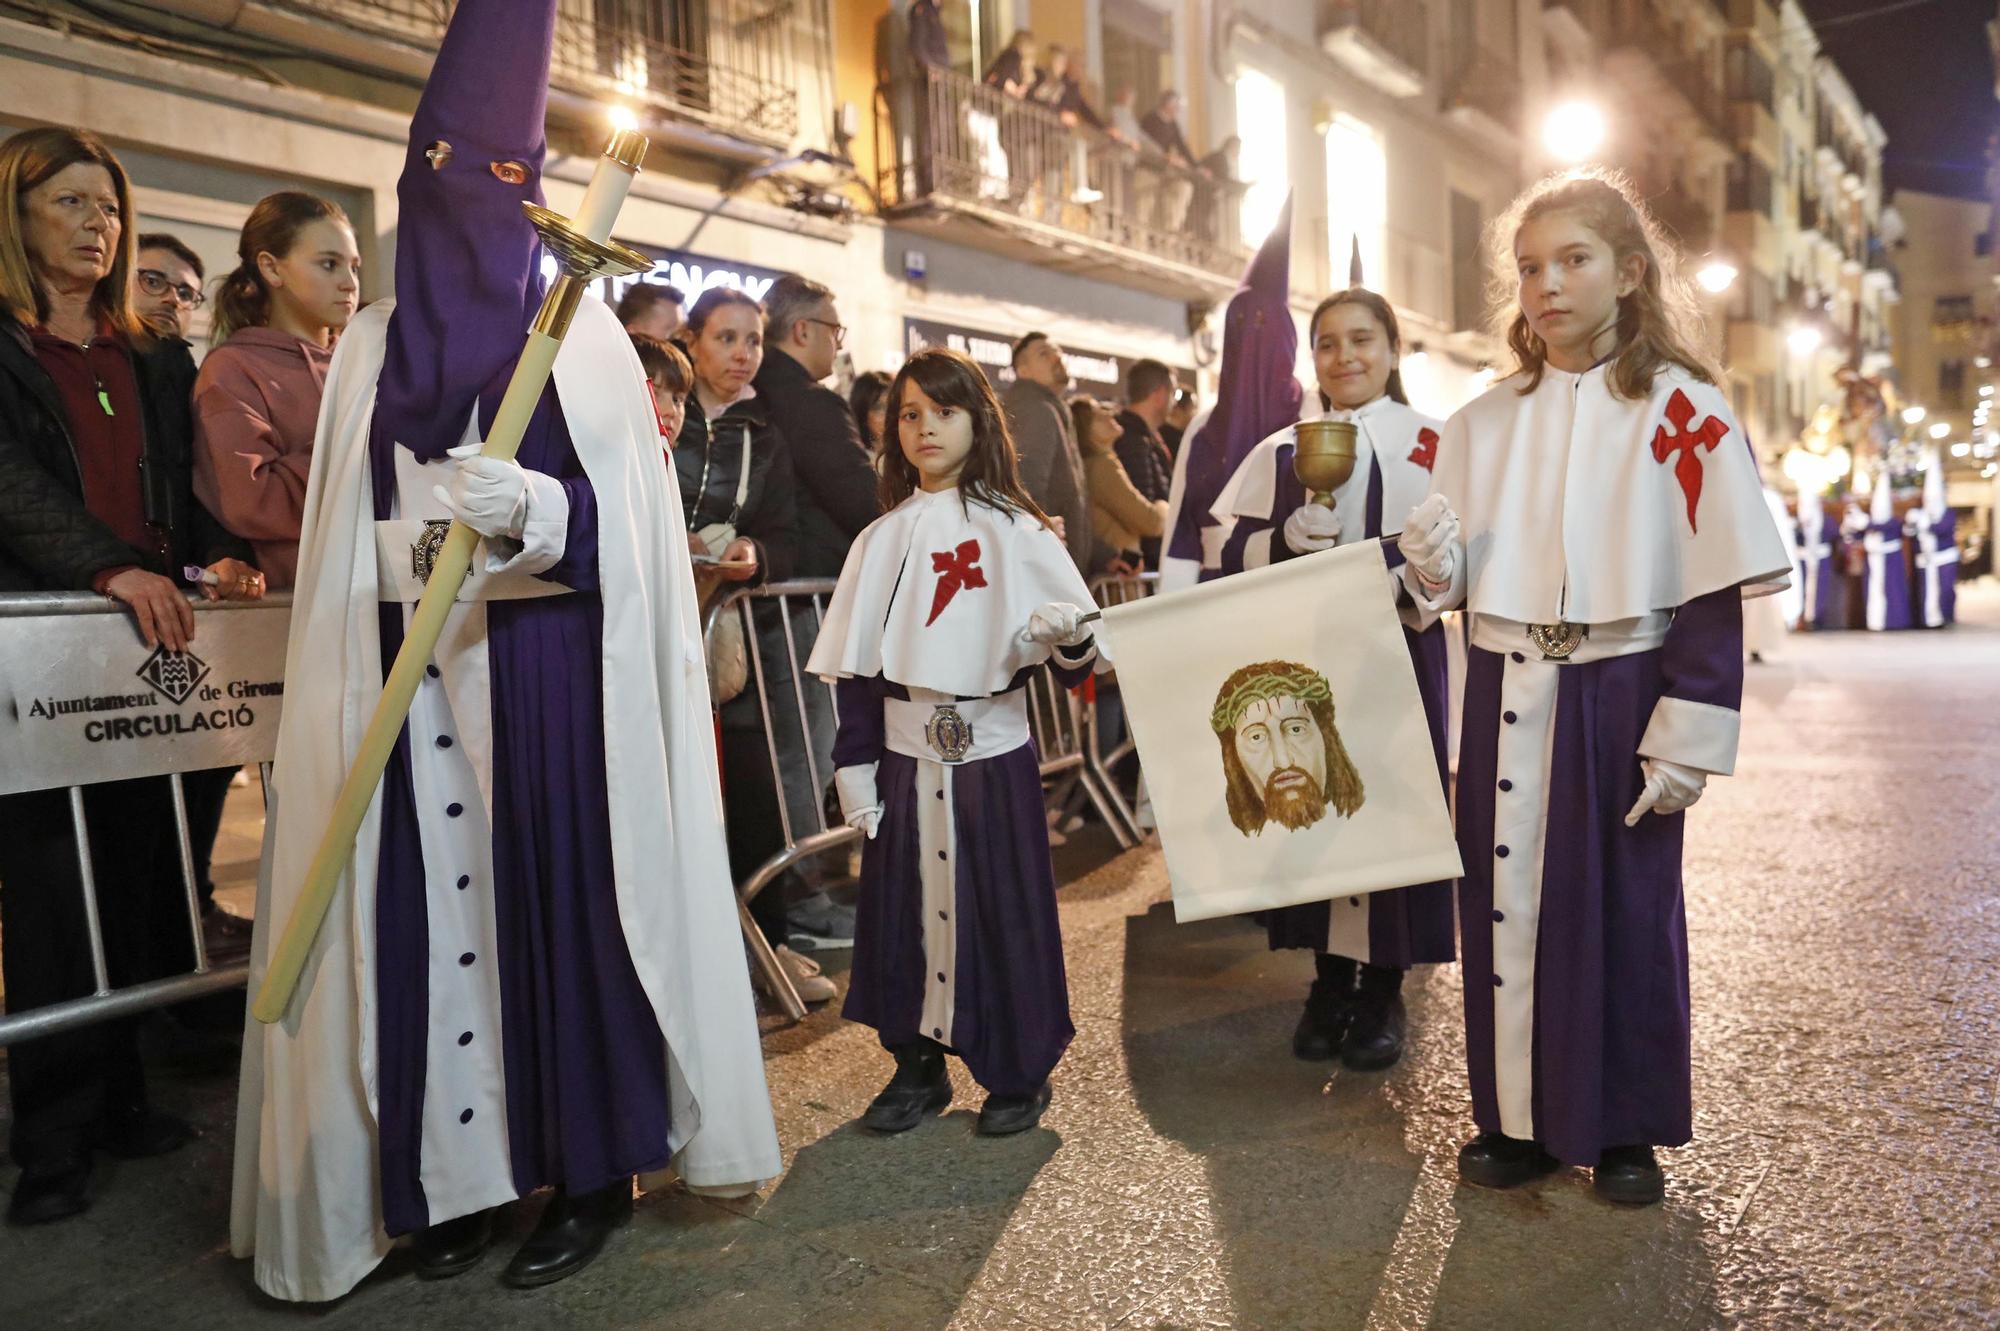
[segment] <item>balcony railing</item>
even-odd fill
[[[911,81],[878,88],[877,140],[883,205],[894,213],[941,207],[978,213],[1028,232],[1045,227],[1096,243],[1107,255],[1188,266],[1218,277],[1235,279],[1248,257],[1239,232],[1245,185],[1220,173],[1174,163],[1149,143],[1133,145],[1083,126],[1073,126],[1045,107],[1017,100],[955,71],[924,69]]]
[[[594,99],[635,101],[667,115],[691,119],[720,132],[785,147],[799,131],[798,85],[803,75],[792,55],[791,6],[760,6],[748,0],[560,0],[550,74],[555,85]],[[278,7],[434,51],[452,11],[451,0],[266,0]]]

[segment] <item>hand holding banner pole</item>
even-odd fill
[[[293,913],[271,953],[251,1010],[258,1022],[272,1023],[284,1016],[352,852],[353,843],[405,721],[416,690],[467,573],[479,536],[470,528],[454,520],[443,543],[370,722],[354,756]],[[542,301],[482,449],[483,456],[512,461],[551,374],[554,360],[589,281],[649,269],[645,256],[609,241],[609,232],[649,146],[636,130],[616,131],[598,165],[574,220],[528,202],[522,205],[561,269]]]

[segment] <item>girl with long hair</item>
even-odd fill
[[[1553,177],[1528,190],[1495,225],[1492,260],[1500,330],[1516,358],[1515,372],[1453,416],[1442,432],[1431,493],[1403,527],[1407,588],[1423,610],[1468,609],[1471,640],[1457,781],[1457,829],[1465,870],[1460,896],[1468,1060],[1478,1134],[1460,1150],[1460,1178],[1483,1187],[1515,1187],[1566,1164],[1592,1167],[1597,1193],[1619,1204],[1656,1204],[1665,1190],[1653,1147],[1683,1145],[1691,1136],[1689,987],[1681,874],[1684,810],[1735,763],[1742,678],[1742,599],[1784,587],[1791,562],[1762,497],[1754,455],[1702,346],[1698,312],[1659,229],[1620,175],[1590,170]]]
[[[1260,441],[1233,475],[1212,512],[1230,532],[1222,548],[1221,571],[1228,574],[1355,542],[1393,536],[1428,492],[1442,422],[1413,410],[1404,391],[1400,367],[1402,343],[1394,308],[1380,294],[1356,286],[1327,296],[1314,312],[1308,327],[1323,419],[1351,422],[1356,428],[1356,468],[1330,508],[1314,503],[1294,473],[1295,429],[1289,426]],[[1441,881],[1262,913],[1271,948],[1311,949],[1317,970],[1291,1044],[1296,1057],[1310,1061],[1338,1059],[1351,1070],[1378,1070],[1396,1064],[1404,1050],[1406,1015],[1400,989],[1411,965],[1454,961],[1452,882]],[[1424,704],[1441,785],[1446,781],[1445,739],[1448,696],[1445,631],[1433,618],[1429,625],[1401,586],[1401,553],[1392,545],[1385,548],[1408,649]]]
[[[863,1126],[884,1133],[907,1131],[953,1098],[944,1055],[957,1054],[988,1094],[978,1124],[985,1136],[1032,1128],[1049,1102],[1048,1078],[1072,1036],[1039,767],[1027,724],[1030,675],[1047,664],[1064,687],[1079,683],[1104,659],[1083,617],[1092,601],[1065,548],[1019,480],[1015,451],[999,403],[978,365],[954,351],[930,348],[910,358],[889,389],[890,431],[880,446],[884,515],[861,533],[849,554],[808,668],[836,686],[839,717],[834,779],[844,820],[867,836],[847,1018],[874,1027],[896,1060],[896,1073],[862,1117]]]
[[[272,588],[289,588],[293,583],[317,418],[333,343],[358,306],[360,260],[353,227],[337,204],[304,192],[287,191],[268,196],[256,205],[240,233],[238,266],[219,282],[212,342],[195,387],[196,430],[195,477],[197,493],[229,530],[250,541]]]

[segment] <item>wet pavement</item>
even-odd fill
[[[1633,1213],[1598,1203],[1580,1170],[1507,1195],[1458,1188],[1453,1153],[1469,1132],[1456,968],[1411,977],[1411,1049],[1395,1070],[1360,1076],[1293,1061],[1287,1044],[1310,967],[1237,921],[1175,926],[1156,850],[1111,856],[1086,832],[1061,849],[1063,914],[1077,1033],[1041,1129],[1007,1140],[975,1138],[976,1089],[961,1077],[953,1111],[898,1139],[867,1137],[852,1122],[890,1070],[872,1036],[823,1010],[797,1028],[766,1027],[769,1075],[788,1167],[784,1177],[742,1203],[655,1194],[583,1276],[529,1295],[497,1285],[504,1247],[458,1281],[417,1283],[397,1259],[331,1309],[303,1313],[263,1300],[225,1246],[234,1082],[227,1076],[161,1078],[156,1097],[201,1124],[202,1140],[167,1160],[101,1165],[99,1203],[84,1218],[35,1231],[0,1230],[0,1326],[653,1327],[708,1331],[1125,1328],[1938,1328],[2000,1326],[2000,589],[1967,597],[1968,624],[1946,634],[1804,637],[1750,672],[1739,777],[1715,783],[1691,819],[1686,875],[1695,1008],[1696,1141],[1663,1157],[1670,1183],[1665,1205]],[[255,854],[254,828],[234,823],[217,856],[240,876]]]

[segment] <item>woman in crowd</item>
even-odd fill
[[[1357,286],[1327,297],[1308,323],[1323,419],[1351,422],[1356,428],[1356,467],[1330,508],[1313,503],[1292,469],[1296,433],[1289,427],[1266,438],[1246,457],[1212,510],[1230,531],[1220,559],[1223,572],[1230,573],[1397,532],[1428,492],[1441,423],[1411,408],[1400,377],[1400,331],[1393,307],[1381,295]],[[1454,960],[1453,886],[1448,880],[1280,909],[1263,915],[1271,948],[1311,949],[1317,970],[1293,1039],[1293,1054],[1308,1061],[1338,1058],[1351,1070],[1386,1069],[1400,1059],[1405,1041],[1405,1007],[1400,993],[1408,967]],[[1394,576],[1395,595],[1424,707],[1441,785],[1446,781],[1447,666],[1444,628],[1423,618]],[[1402,557],[1393,545],[1384,548],[1393,570]]]
[[[1684,810],[1735,763],[1742,682],[1742,598],[1784,586],[1791,563],[1763,499],[1753,454],[1704,353],[1698,299],[1676,273],[1674,253],[1621,176],[1587,170],[1550,178],[1523,194],[1495,227],[1492,266],[1515,372],[1454,415],[1441,433],[1432,492],[1402,529],[1408,588],[1427,612],[1466,606],[1471,638],[1457,781],[1457,834],[1466,871],[1460,895],[1467,1047],[1477,1135],[1459,1151],[1460,1178],[1485,1187],[1516,1187],[1565,1164],[1592,1167],[1595,1190],[1613,1203],[1657,1204],[1665,1187],[1653,1147],[1685,1144],[1692,1131],[1689,975],[1681,874]]]
[[[862,445],[872,459],[878,455],[881,442],[886,432],[887,393],[893,379],[887,372],[870,371],[857,377],[849,395],[850,407],[857,425]]]
[[[631,333],[631,339],[645,375],[660,425],[660,432],[665,446],[670,453],[684,422],[688,397],[694,387],[693,371],[686,355],[677,344],[640,333]]]
[[[808,668],[839,689],[835,784],[843,818],[868,837],[847,1018],[876,1028],[897,1069],[860,1121],[875,1132],[905,1132],[952,1100],[945,1054],[957,1054],[988,1094],[977,1121],[981,1135],[1005,1135],[1033,1128],[1050,1102],[1049,1075],[1073,1037],[1038,761],[1027,723],[1028,674],[1051,662],[1058,680],[1073,687],[1091,672],[1100,654],[1084,615],[1092,603],[1066,548],[1022,486],[1006,421],[983,371],[963,354],[933,347],[909,358],[890,390],[894,435],[882,445],[882,500],[888,512],[859,535],[848,556]]]
[[[1142,542],[1159,539],[1164,531],[1168,505],[1165,499],[1150,501],[1136,488],[1115,451],[1122,429],[1113,409],[1086,395],[1078,395],[1070,403],[1076,438],[1083,456],[1092,525],[1098,539],[1129,565],[1140,567]]]
[[[208,599],[255,599],[264,588],[248,554],[198,503],[192,490],[190,397],[195,369],[184,341],[154,339],[133,315],[130,299],[134,231],[127,177],[110,149],[88,132],[51,128],[23,131],[0,144],[0,591],[95,591],[126,606],[145,645],[178,653],[197,636],[184,570],[203,565],[215,578],[198,584]],[[22,1042],[8,1050],[13,1159],[23,1169],[7,1209],[11,1223],[56,1221],[87,1209],[95,1149],[126,1159],[161,1154],[188,1140],[188,1125],[150,1104],[131,1019]],[[8,1010],[17,1013],[90,994],[95,987],[66,791],[58,789],[0,797],[0,923]],[[192,965],[168,782],[152,778],[86,786],[84,808],[110,980],[121,986],[170,974]]]
[[[195,482],[197,495],[231,532],[252,542],[258,563],[274,589],[292,586],[317,418],[333,342],[358,307],[360,259],[353,229],[339,206],[306,192],[280,192],[260,201],[241,230],[237,267],[223,279],[217,294],[211,351],[202,364],[195,390],[196,431]]]

